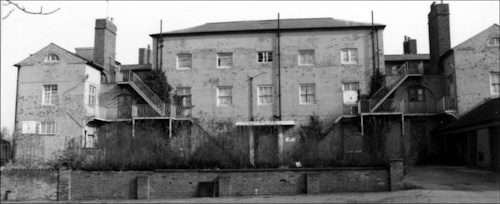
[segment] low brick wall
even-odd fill
[[[9,199],[16,200],[85,200],[108,199],[161,199],[208,196],[221,197],[260,195],[280,195],[313,194],[340,192],[365,192],[399,190],[403,175],[403,160],[391,160],[390,168],[335,168],[313,169],[262,169],[240,170],[169,170],[147,171],[109,172],[66,171],[2,171],[2,201],[7,190],[10,190]]]
[[[59,182],[58,177],[59,171],[43,170],[12,170],[8,171],[1,171],[1,200],[48,200],[53,201],[57,200],[58,196],[57,188]]]

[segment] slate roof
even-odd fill
[[[232,32],[264,31],[277,30],[277,19],[274,20],[241,21],[231,22],[225,22],[207,23],[202,25],[184,29],[161,33],[166,36],[182,34],[209,33]],[[280,19],[280,29],[285,30],[317,29],[336,28],[371,28],[371,23],[356,22],[330,18],[308,18],[304,19]],[[373,24],[378,29],[386,27],[382,24]],[[158,34],[151,34],[152,37],[157,37],[161,34],[157,33]]]
[[[430,55],[428,54],[405,54],[401,55],[385,55],[385,61],[401,61],[418,60],[430,60]]]
[[[443,133],[459,128],[469,127],[475,125],[492,122],[500,120],[500,98],[496,97],[498,98],[491,99],[485,102],[467,113],[454,122],[441,129],[439,132]]]

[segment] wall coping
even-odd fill
[[[227,173],[234,172],[270,172],[277,171],[281,172],[290,171],[336,171],[359,170],[385,170],[388,168],[386,167],[333,167],[329,168],[299,168],[277,169],[279,168],[273,169],[269,168],[263,169],[158,169],[153,171],[156,172],[223,172]]]

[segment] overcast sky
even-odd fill
[[[68,1],[30,2],[22,1],[18,2],[29,10],[38,11],[42,5],[44,12],[60,8],[56,13],[47,16],[26,14],[19,11],[12,12],[9,17],[1,22],[1,126],[13,130],[17,70],[13,65],[33,54],[52,42],[72,52],[78,47],[93,47],[95,18],[112,17],[117,28],[117,60],[124,64],[136,64],[138,60],[138,49],[152,43],[150,34],[160,32],[160,19],[163,19],[163,32],[191,27],[210,22],[217,22],[276,19],[279,12],[281,19],[296,18],[320,18],[324,17],[371,23],[371,11],[373,11],[375,23],[385,24],[384,37],[384,54],[400,54],[404,51],[402,45],[405,35],[417,40],[418,53],[429,53],[427,16],[433,1],[357,1],[353,2],[333,1],[319,1],[315,2],[303,1],[242,1],[221,1],[217,2],[203,1],[198,2],[194,1],[177,2],[171,1]],[[494,24],[499,24],[499,1],[443,1],[450,6],[451,46],[455,46]],[[1,14],[2,18],[11,10],[12,6],[5,6],[2,0]]]

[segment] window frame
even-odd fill
[[[359,60],[358,53],[359,53],[357,48],[343,48],[345,49],[341,49],[340,56],[341,60],[341,64],[358,64]],[[356,51],[355,57],[355,61],[353,61],[353,56],[352,51]],[[347,55],[347,61],[344,60],[344,53],[348,54]]]
[[[300,84],[299,87],[299,104],[303,105],[316,104],[316,93],[317,93],[316,89],[316,85],[312,83],[308,83],[310,84]],[[312,87],[312,95],[311,93],[307,93],[307,87]],[[312,101],[307,101],[308,97],[308,96],[312,96]],[[306,88],[306,93],[303,93],[302,90],[303,87]],[[305,101],[301,100],[303,99],[303,96],[305,96]]]
[[[272,63],[273,61],[274,55],[273,57],[273,52],[271,51],[262,51],[257,53],[257,62],[260,63]]]
[[[408,90],[408,101],[411,102],[425,102],[426,99],[425,94],[425,89],[422,87],[409,87]],[[412,96],[414,94],[416,100],[412,100]],[[419,90],[423,91],[422,92],[420,95]],[[413,94],[412,93],[412,91],[414,91]],[[421,99],[420,97],[421,95]]]
[[[36,132],[41,135],[53,135],[57,134],[57,123],[53,121],[48,121],[50,122],[37,122],[36,127]],[[47,125],[50,125],[50,132],[47,131],[49,126]]]
[[[233,66],[233,53],[229,52],[223,52],[221,53],[217,53],[217,68],[220,69],[225,69],[232,68]],[[228,66],[221,66],[221,59],[225,59],[223,58],[230,58],[230,65]]]
[[[298,57],[298,65],[301,66],[314,66],[315,64],[315,50],[299,50]],[[305,62],[303,65],[301,61],[305,56]],[[312,60],[310,61],[312,62],[308,63],[308,59]],[[310,58],[307,57],[310,56]]]
[[[216,132],[222,134],[230,132],[231,128],[231,124],[228,122],[218,122],[214,123],[216,124]],[[224,128],[221,128],[222,127]]]
[[[500,95],[500,72],[490,72],[490,91],[491,95]],[[493,82],[493,77],[496,75],[498,79],[497,82]],[[494,86],[498,86],[497,91],[496,93],[494,87]]]
[[[494,36],[488,39],[486,44],[488,48],[489,47],[499,47],[500,45],[500,36]],[[491,44],[489,43],[494,42]]]
[[[89,85],[89,93],[88,98],[89,96],[88,105],[94,107],[97,105],[97,87],[92,85]]]
[[[185,70],[192,69],[192,54],[177,54],[177,58],[176,60],[177,64],[176,69],[181,70]],[[184,57],[188,57],[189,59],[189,65],[191,66],[187,67],[181,67],[180,59]]]
[[[58,87],[57,84],[45,84],[43,85],[42,94],[42,106],[53,106],[57,104],[58,97],[57,96]],[[49,90],[45,90],[47,86]],[[52,88],[56,87],[55,88],[55,89]],[[48,100],[47,98],[48,95]]]
[[[49,54],[45,57],[44,62],[59,62],[60,60],[60,58],[58,57],[59,56],[53,53],[51,53]]]
[[[181,103],[182,108],[191,108],[192,106],[192,98],[191,87],[177,87],[176,92],[177,95],[182,97],[182,105]],[[179,94],[180,89],[185,91],[181,94]],[[189,95],[188,93],[187,95],[185,90],[189,90]],[[187,104],[187,101],[189,101],[189,105],[185,105]]]
[[[217,87],[217,106],[223,106],[221,107],[228,106],[232,106],[233,102],[233,92],[232,94],[233,87],[231,86],[219,86],[221,87]],[[229,95],[225,96],[222,96],[221,93],[221,89],[229,89]],[[227,103],[221,103],[223,98],[229,99],[230,103],[226,104]]]
[[[258,92],[257,95],[258,96],[257,98],[258,102],[257,100],[258,105],[263,106],[270,105],[274,104],[274,86],[270,85],[259,85],[257,91]],[[261,88],[269,88],[271,89],[270,94],[262,95],[261,94]],[[265,103],[261,102],[261,97],[265,97],[267,98],[269,97],[271,102],[267,103]]]

